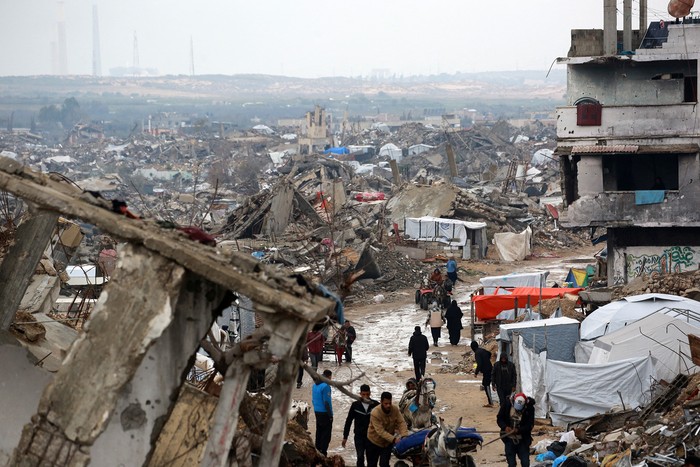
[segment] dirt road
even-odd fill
[[[353,347],[355,363],[337,366],[328,354],[319,369],[331,369],[335,381],[348,381],[364,372],[365,376],[350,386],[353,392],[357,393],[361,384],[368,383],[376,400],[382,391],[391,391],[397,402],[407,379],[413,376],[412,360],[407,355],[408,341],[416,325],[423,327],[424,333],[431,334],[424,326],[427,313],[414,304],[414,290],[401,291],[401,299],[392,303],[383,303],[346,309],[346,316],[356,329],[358,337]],[[438,347],[431,347],[425,373],[437,382],[437,396],[436,413],[452,425],[462,416],[462,426],[475,426],[487,442],[499,436],[495,418],[498,408],[485,408],[486,396],[480,389],[481,375],[477,379],[471,374],[460,373],[454,374],[437,372],[441,366],[452,365],[460,361],[466,352],[471,352],[468,320],[469,312],[468,298],[480,276],[471,276],[456,286],[456,297],[465,314],[461,341],[457,346],[450,346],[445,327]],[[596,247],[573,250],[567,258],[538,258],[517,263],[470,263],[471,267],[477,268],[486,275],[495,275],[536,270],[550,270],[549,283],[556,281],[561,283],[571,266],[580,266],[585,259],[592,261],[592,254],[597,251]],[[333,394],[334,422],[329,454],[340,454],[350,466],[356,464],[355,452],[351,433],[346,450],[341,447],[343,427],[351,399],[334,389]],[[502,442],[495,442],[473,455],[477,465],[504,465]],[[294,390],[294,399],[311,402],[311,379],[305,374],[302,388]],[[314,415],[310,414],[309,427],[312,437],[315,430]]]

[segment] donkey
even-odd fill
[[[420,429],[429,427],[435,424],[435,420],[432,411],[436,402],[436,397],[435,393],[436,383],[432,378],[424,378],[419,384],[416,390],[407,390],[402,397],[399,403],[399,408],[404,418],[409,429]]]
[[[474,467],[474,462],[471,456],[463,456],[463,459],[459,459],[458,446],[457,430],[461,425],[462,419],[461,416],[454,427],[447,425],[442,418],[439,419],[438,428],[433,431],[425,440],[423,450],[427,458],[430,467],[446,467],[462,465],[470,467]]]

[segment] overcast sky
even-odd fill
[[[303,77],[371,75],[377,68],[399,75],[487,71],[547,69],[557,56],[565,56],[570,45],[570,29],[602,28],[603,0],[266,0],[67,0],[64,4],[67,44],[68,74],[92,74],[92,4],[98,5],[101,49],[102,74],[107,75],[111,67],[133,66],[134,34],[138,37],[138,55],[141,68],[156,68],[160,74],[190,74],[190,37],[194,45],[195,74],[223,74],[256,73]],[[60,4],[53,0],[0,0],[0,75],[52,74],[51,43],[56,41]],[[649,21],[666,17],[667,0],[649,0]],[[636,29],[639,1],[634,0],[634,25]]]

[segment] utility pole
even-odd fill
[[[195,75],[194,57],[193,40],[192,35],[190,38],[190,75],[193,76]]]

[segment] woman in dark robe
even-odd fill
[[[445,315],[449,336],[450,343],[453,345],[457,345],[461,337],[461,329],[463,328],[461,320],[463,316],[463,312],[458,305],[456,300],[453,300],[446,311]]]

